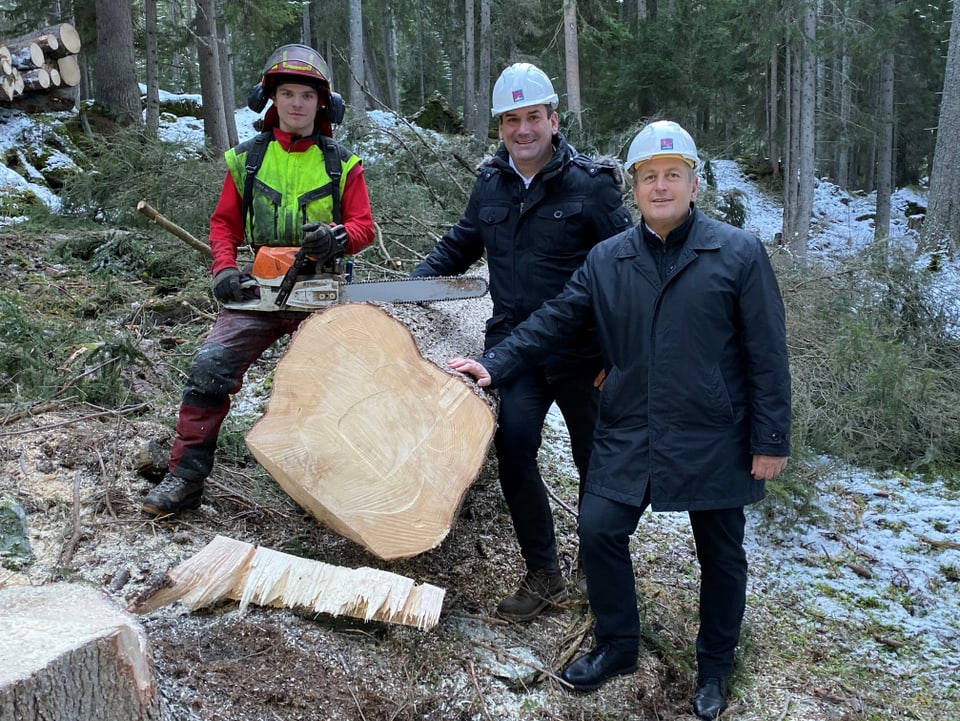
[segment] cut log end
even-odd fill
[[[448,534],[465,493],[482,470],[496,425],[493,410],[461,379],[422,357],[410,329],[373,304],[344,304],[312,315],[301,325],[278,364],[268,409],[247,434],[246,443],[256,458],[287,493],[319,521],[385,560],[408,558],[436,547]]]

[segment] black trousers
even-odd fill
[[[538,454],[542,441],[542,428],[551,405],[555,402],[563,415],[570,437],[573,458],[579,474],[579,498],[583,492],[585,476],[589,461],[595,423],[598,391],[593,387],[593,373],[567,377],[560,381],[550,382],[540,368],[530,368],[498,389],[500,401],[497,431],[494,440],[498,460],[501,488],[510,512],[522,556],[529,571],[556,567],[558,562],[553,518],[548,496],[538,467]]]
[[[699,608],[700,626],[696,642],[698,677],[728,677],[732,670],[745,608],[747,572],[746,554],[743,547],[745,516],[743,507],[689,513],[701,574]],[[635,580],[629,548],[629,537],[635,530],[641,515],[649,503],[649,494],[640,506],[624,504],[586,492],[582,500],[579,519],[580,550],[587,580],[589,601],[596,618],[595,635],[596,646],[607,644],[624,649],[638,649],[640,632]]]

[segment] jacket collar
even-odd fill
[[[687,222],[692,223],[683,245],[690,250],[714,250],[724,246],[724,241],[717,230],[723,225],[715,222],[694,206]],[[642,250],[643,239],[641,226],[642,220],[621,241],[616,253],[616,258],[629,258],[637,256]]]

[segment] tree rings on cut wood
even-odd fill
[[[245,441],[257,460],[292,498],[319,521],[385,560],[411,557],[436,547],[448,534],[465,493],[483,467],[496,425],[494,410],[461,377],[443,370],[422,356],[409,329],[380,308],[370,304],[344,304],[314,314],[302,323],[277,367],[268,409],[249,431]]]

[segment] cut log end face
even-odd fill
[[[374,305],[348,303],[313,315],[302,324],[279,363],[267,412],[248,432],[246,442],[255,457],[287,493],[319,521],[385,560],[408,558],[436,547],[448,534],[464,494],[482,469],[495,428],[494,412],[463,380],[422,357],[408,328]]]

